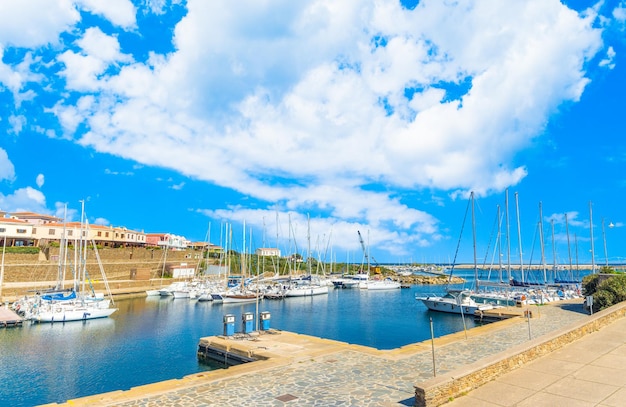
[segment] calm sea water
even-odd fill
[[[235,314],[237,323],[236,332],[242,331],[241,315],[245,312],[257,313],[256,304],[235,305],[149,297],[116,302],[119,309],[111,318],[81,322],[42,324],[25,324],[22,328],[0,329],[0,401],[16,407],[66,401],[73,398],[117,390],[125,390],[139,385],[176,378],[219,367],[199,363],[195,354],[200,337],[222,334],[224,314]],[[331,289],[329,295],[301,298],[289,298],[281,301],[261,300],[258,312],[269,311],[271,328],[312,335],[382,349],[391,349],[430,338],[430,319],[432,317],[435,337],[464,330],[463,320],[457,315],[430,312],[415,298],[416,294],[443,293],[443,286],[415,286],[408,289],[381,291]],[[474,326],[473,318],[465,318],[467,329]]]

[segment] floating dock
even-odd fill
[[[24,319],[12,310],[5,306],[0,306],[0,326],[5,327],[10,327],[21,326]]]

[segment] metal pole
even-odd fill
[[[596,273],[595,261],[594,244],[593,228],[592,207],[592,203],[590,200],[589,205],[590,227],[590,232],[591,254],[591,260],[592,274]]]
[[[2,287],[4,275],[4,265],[6,246],[6,238],[7,234],[6,233],[6,228],[5,230],[5,235],[3,241],[3,246],[1,263],[0,268],[0,302],[1,304],[3,298],[2,295]]]
[[[436,377],[436,372],[435,353],[434,335],[433,322],[432,317],[430,317],[430,323],[431,337],[432,357],[433,372],[433,376]]]
[[[605,226],[605,220],[606,219],[602,218],[602,227],[603,243],[604,247],[605,263],[605,267],[607,267],[608,269],[609,264],[608,259],[608,255],[606,239]]]
[[[528,309],[527,308],[526,313],[528,325],[528,330],[529,340],[533,339],[532,338],[531,332],[530,315],[530,310]]]

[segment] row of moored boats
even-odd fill
[[[370,278],[368,274],[356,274],[330,279],[311,275],[296,277],[276,277],[262,280],[244,279],[239,276],[232,276],[227,279],[207,280],[179,281],[157,289],[149,290],[145,293],[150,297],[165,297],[195,299],[199,301],[212,301],[224,303],[234,303],[253,302],[261,298],[274,299],[280,299],[290,297],[303,297],[328,294],[331,288],[353,288],[371,290],[393,290],[402,287],[399,282],[389,278],[377,279]]]

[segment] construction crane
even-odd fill
[[[376,267],[378,267],[378,263],[374,257],[370,257],[366,248],[366,247],[361,234],[358,230],[357,231],[359,238],[360,243],[364,254],[365,259],[368,264],[369,267],[370,263],[370,258],[375,266]]]

